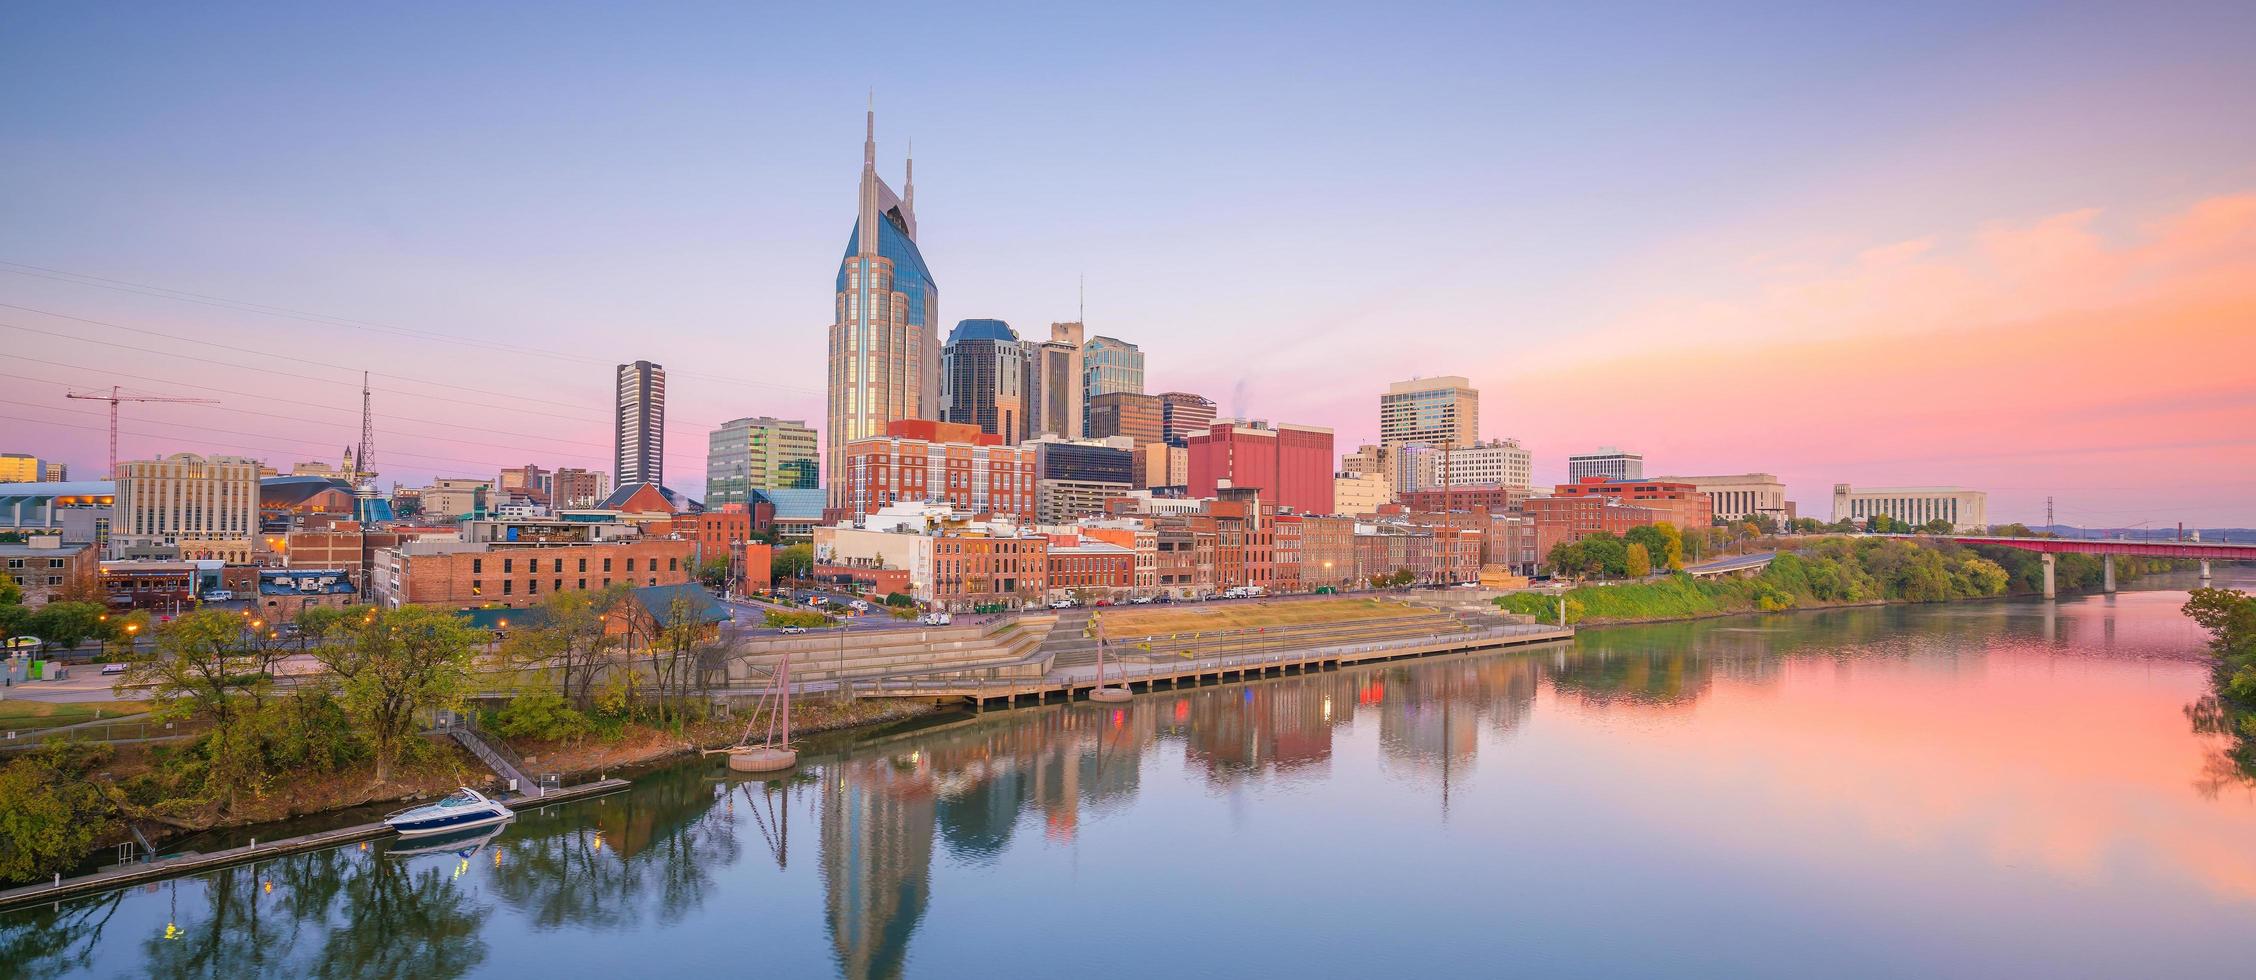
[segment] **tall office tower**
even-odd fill
[[[1144,388],[1144,355],[1135,344],[1105,336],[1096,336],[1082,346],[1083,388],[1083,435],[1096,435],[1088,429],[1091,407],[1098,396],[1113,393],[1143,394]]]
[[[1161,394],[1163,438],[1169,445],[1184,446],[1190,436],[1204,430],[1214,422],[1216,415],[1216,404],[1209,399],[1192,393],[1178,391]]]
[[[183,453],[159,459],[119,462],[110,546],[113,558],[219,559],[231,563],[248,563],[259,528],[260,462],[228,456],[205,457]]]
[[[615,464],[614,475],[619,486],[642,482],[663,485],[665,391],[665,372],[661,366],[647,361],[638,361],[617,367]]]
[[[1445,376],[1392,383],[1380,399],[1379,427],[1382,445],[1390,447],[1410,443],[1469,446],[1478,441],[1478,393],[1463,376]]]
[[[0,453],[0,483],[22,483],[41,482],[47,469],[55,465],[46,462],[40,458],[26,454],[8,453]]]
[[[1575,454],[1568,456],[1568,483],[1580,483],[1586,477],[1601,477],[1607,480],[1637,480],[1644,479],[1642,454],[1621,451],[1618,447],[1604,446],[1592,453]]]
[[[942,352],[941,419],[948,422],[978,426],[983,432],[999,436],[1005,444],[1014,445],[1032,436],[1027,395],[1029,349],[1005,321],[994,319],[966,319],[955,325]]]
[[[1027,393],[1030,402],[1034,407],[1031,434],[1037,436],[1047,433],[1070,439],[1082,438],[1084,404],[1083,325],[1077,322],[1052,324],[1050,339],[1038,343],[1030,341]]]
[[[834,286],[834,316],[828,337],[826,472],[832,475],[827,500],[833,508],[845,506],[845,487],[840,479],[846,446],[855,440],[884,435],[890,421],[938,417],[941,408],[940,353],[937,331],[937,287],[917,247],[912,160],[908,163],[902,193],[898,195],[876,175],[873,111],[867,116],[857,222],[846,249]]]
[[[1127,392],[1107,392],[1090,399],[1085,426],[1089,438],[1124,436],[1131,438],[1137,447],[1163,441],[1163,407],[1159,396]]]
[[[819,487],[819,452],[815,430],[803,421],[759,417],[737,419],[722,424],[710,434],[705,502],[709,509],[728,504],[750,504],[752,490],[813,489]]]

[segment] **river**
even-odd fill
[[[701,762],[649,773],[627,794],[526,813],[483,849],[399,857],[384,842],[276,860],[0,917],[0,976],[173,976],[934,977],[1730,976],[2217,976],[2256,972],[2245,937],[2256,912],[2256,793],[2185,713],[2207,686],[2202,633],[2178,613],[2182,590],[2090,597],[1843,610],[1589,631],[1571,644],[1142,695],[1124,707],[1058,706],[1001,711],[813,750],[789,781],[742,780]]]

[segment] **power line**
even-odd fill
[[[511,411],[546,418],[558,417],[560,413],[514,405],[487,403],[399,389],[377,388],[378,392],[412,398],[443,402],[493,410]],[[350,372],[359,370],[307,359],[248,350],[231,346],[66,315],[47,313],[54,316],[139,332],[149,333],[186,343],[201,344],[227,350],[281,358]],[[272,374],[297,380],[336,385],[350,385],[349,381],[331,380],[286,373],[276,369],[255,367],[237,362],[173,352],[155,352],[167,357],[206,363],[238,371]],[[94,338],[0,321],[0,328],[13,329],[78,343],[110,346],[107,342]],[[574,416],[585,420],[609,422],[608,416],[587,411],[584,404],[557,402],[503,394],[502,396],[581,410]],[[410,382],[486,394],[494,394],[482,389],[374,372],[381,376]],[[668,426],[700,427],[709,430],[719,426],[695,420],[673,419]],[[0,302],[0,307],[25,309]]]
[[[553,436],[497,430],[397,415],[378,414],[377,418],[390,422],[412,422],[435,425],[454,430],[541,440],[606,454],[611,447]],[[403,434],[413,437],[463,443],[501,449],[524,450],[531,448],[466,440],[403,429]],[[228,406],[215,406],[212,410],[318,424],[340,424]],[[325,411],[352,412],[339,406],[261,395],[261,400],[303,406]],[[233,389],[156,379],[145,376],[109,372],[118,376],[135,378],[224,393],[240,393]],[[38,383],[69,387],[65,382],[0,372],[0,377],[8,377]],[[99,370],[33,358],[19,358],[79,370]],[[667,458],[677,460],[696,460],[694,455],[669,454]],[[563,451],[552,449],[532,449],[541,453],[558,453]]]
[[[524,345],[504,345],[451,334],[227,298],[202,293],[2,260],[0,272],[220,308],[424,339],[591,364],[611,363],[605,359]],[[715,375],[683,372],[680,376],[769,389],[821,396],[821,391],[796,386]]]

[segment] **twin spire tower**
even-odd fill
[[[867,114],[857,222],[847,244],[835,285],[833,322],[828,335],[825,475],[829,508],[849,508],[844,447],[853,440],[885,433],[888,423],[902,418],[937,418],[940,410],[940,346],[938,338],[937,287],[918,249],[913,188],[913,161],[907,165],[902,191],[898,194],[877,175],[874,105]]]

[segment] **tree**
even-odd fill
[[[1954,531],[1955,525],[1949,520],[1945,518],[1936,518],[1918,526],[1917,531],[1924,534],[1933,535],[1948,535]]]
[[[234,652],[241,626],[238,616],[223,611],[210,610],[186,613],[156,629],[154,656],[132,666],[126,676],[128,684],[149,685],[157,713],[167,718],[208,720],[224,729],[240,715],[240,699],[249,689],[268,683],[263,673],[243,669],[250,664]]]
[[[570,591],[549,594],[538,607],[543,615],[525,617],[532,624],[518,628],[504,642],[503,651],[513,664],[526,669],[555,671],[559,693],[576,708],[586,709],[599,674],[612,663],[621,635],[610,631],[612,617],[624,613],[627,588],[621,584],[599,591]]]
[[[1650,564],[1670,571],[1681,571],[1684,564],[1684,539],[1681,532],[1673,525],[1664,523],[1634,527],[1623,536],[1623,540],[1643,545]]]
[[[727,585],[730,577],[731,561],[724,557],[707,558],[698,567],[698,579],[709,588],[720,588]]]
[[[479,635],[450,612],[407,606],[368,617],[337,642],[322,646],[315,655],[341,682],[341,700],[347,714],[369,742],[375,758],[375,782],[389,782],[402,758],[415,750],[420,712],[456,707],[466,687]]]
[[[105,636],[107,628],[104,621],[105,609],[99,604],[55,601],[33,611],[21,627],[29,634],[38,637],[47,643],[72,650],[85,640]]]
[[[771,567],[772,578],[777,581],[803,577],[810,573],[813,565],[813,550],[810,544],[796,544],[772,550]]]
[[[0,575],[0,639],[12,638],[21,634],[23,622],[30,616],[31,610],[22,605],[22,592],[10,576]]]
[[[1625,550],[1625,573],[1628,577],[1640,578],[1652,573],[1652,563],[1646,546],[1641,543],[1629,543]]]
[[[82,860],[98,838],[112,831],[117,807],[89,777],[108,757],[108,751],[59,743],[23,755],[0,767],[0,880],[22,882],[69,869]]]

